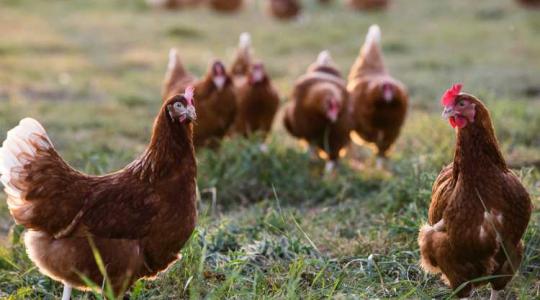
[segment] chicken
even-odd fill
[[[390,76],[384,65],[380,44],[381,34],[378,25],[372,25],[369,29],[365,42],[356,61],[350,71],[347,88],[350,94],[352,105],[352,119],[354,130],[363,140],[375,144],[377,148],[377,167],[381,169],[388,150],[398,137],[406,116],[408,104],[408,94],[405,87],[402,83]]]
[[[348,94],[346,88],[346,83],[341,77],[339,72],[332,63],[332,59],[327,51],[323,51],[319,56],[316,62],[309,67],[307,72],[296,81],[292,96],[292,102],[285,108],[284,125],[290,134],[300,139],[307,140],[310,145],[317,148],[325,153],[329,160],[326,165],[325,169],[328,173],[333,170],[340,156],[340,151],[348,145],[350,126],[348,109]]]
[[[540,9],[540,0],[517,0],[520,4],[527,8],[536,9]]]
[[[251,39],[249,33],[243,33],[240,37],[240,41],[236,57],[232,66],[231,70],[237,94],[237,103],[238,110],[232,132],[247,136],[252,133],[260,132],[266,135],[270,130],[279,105],[279,96],[276,90],[273,86],[263,64],[259,62],[253,62],[251,47]]]
[[[195,89],[195,97],[198,101],[194,103],[199,116],[197,121],[194,125],[194,143],[196,147],[216,147],[233,124],[237,109],[236,97],[233,84],[230,77],[227,73],[224,65],[221,61],[217,60],[210,64],[210,67],[205,77],[199,80],[192,75],[187,73],[182,65],[176,50],[172,49],[169,55],[169,59],[168,70],[165,79],[163,90],[163,99],[167,99],[183,90],[189,85],[193,85]]]
[[[154,122],[152,138],[145,152],[137,159],[120,171],[102,176],[89,176],[73,169],[58,154],[43,127],[36,120],[28,118],[22,120],[16,127],[9,131],[0,151],[0,171],[9,210],[15,221],[27,229],[24,240],[29,256],[43,274],[65,284],[63,299],[68,299],[72,288],[85,289],[85,283],[80,275],[84,275],[99,286],[105,281],[95,261],[91,244],[99,251],[106,269],[108,279],[111,283],[115,293],[119,295],[137,279],[143,277],[152,277],[178,259],[178,253],[193,232],[197,219],[195,182],[197,169],[192,142],[192,122],[196,117],[191,89],[183,95],[178,95],[166,100]]]
[[[158,8],[174,9],[178,9],[187,7],[191,6],[195,6],[201,3],[204,0],[147,0],[148,5]]]
[[[509,170],[499,148],[488,110],[482,102],[472,95],[461,93],[461,85],[455,85],[443,95],[444,116],[457,131],[457,140],[453,163],[443,169],[434,183],[429,215],[429,225],[424,225],[420,230],[418,241],[420,247],[422,267],[428,272],[437,274],[441,273],[444,280],[453,290],[473,279],[493,275],[494,277],[483,282],[469,283],[457,293],[459,297],[468,297],[474,287],[490,282],[492,289],[491,299],[495,300],[516,272],[523,258],[523,244],[521,239],[527,227],[531,214],[532,206],[530,197],[516,175]]]
[[[387,8],[389,4],[389,0],[347,0],[348,5],[352,8],[358,10],[374,10],[383,9]]]
[[[221,12],[225,12],[228,13],[237,11],[241,8],[243,4],[243,0],[208,0],[210,7],[217,11]]]
[[[279,96],[276,90],[273,86],[268,76],[262,63],[254,63],[251,67],[246,80],[238,89],[238,111],[233,128],[235,132],[246,136],[251,133],[260,132],[266,135],[270,130],[272,126],[274,117],[277,111],[279,104]]]
[[[267,0],[267,10],[270,15],[274,17],[282,20],[291,19],[297,17],[300,13],[302,8],[301,3],[297,0]]]

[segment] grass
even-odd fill
[[[5,132],[24,116],[33,116],[43,123],[59,151],[72,165],[89,173],[100,174],[121,168],[144,149],[159,102],[160,89],[169,47],[177,47],[190,70],[201,75],[212,57],[221,57],[230,63],[239,33],[248,30],[252,33],[257,56],[265,61],[285,102],[294,81],[322,49],[330,49],[344,73],[353,61],[370,23],[381,25],[386,62],[393,74],[407,84],[411,93],[411,113],[393,153],[390,173],[374,171],[370,148],[356,146],[349,153],[363,159],[362,169],[353,168],[346,160],[335,177],[321,176],[323,164],[314,160],[286,134],[278,120],[269,141],[269,153],[259,153],[258,140],[226,139],[219,152],[201,151],[199,157],[200,221],[195,233],[182,252],[183,258],[155,281],[139,280],[131,290],[131,299],[225,298],[240,299],[370,299],[444,299],[453,294],[435,277],[423,274],[418,265],[419,254],[416,239],[418,228],[426,220],[432,183],[443,165],[451,161],[455,137],[450,127],[441,119],[437,98],[453,81],[464,81],[466,90],[479,96],[489,106],[504,155],[530,192],[536,207],[525,238],[526,254],[520,271],[505,294],[508,299],[540,298],[540,170],[540,94],[540,13],[522,10],[509,0],[479,1],[441,1],[419,0],[396,1],[388,12],[367,14],[347,11],[336,3],[324,9],[306,0],[306,15],[300,22],[278,23],[261,14],[262,1],[256,1],[239,15],[223,16],[201,9],[179,12],[156,11],[146,8],[142,1],[49,1],[7,0],[0,2],[0,122],[0,132]],[[63,287],[39,273],[26,255],[20,239],[22,228],[13,225],[2,194],[0,200],[0,299],[52,299],[59,296]],[[486,287],[474,293],[474,298],[486,297],[489,292]],[[76,292],[75,297],[85,299],[102,296]]]

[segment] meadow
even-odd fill
[[[183,11],[160,11],[147,8],[142,0],[47,1],[1,0],[0,7],[0,132],[2,136],[22,118],[31,115],[44,125],[59,152],[72,166],[91,174],[103,174],[123,167],[143,151],[150,137],[152,122],[160,105],[160,91],[169,48],[176,47],[189,70],[199,75],[204,74],[209,60],[218,57],[231,62],[240,32],[250,31],[256,55],[265,62],[285,104],[295,80],[324,48],[330,50],[342,72],[347,73],[371,24],[381,25],[386,63],[393,75],[408,85],[411,96],[410,111],[401,136],[391,154],[391,164],[387,171],[376,171],[370,147],[354,145],[335,176],[323,176],[324,163],[313,159],[283,128],[279,114],[268,141],[269,151],[261,154],[258,139],[226,139],[218,151],[198,151],[199,224],[182,253],[183,258],[155,280],[139,280],[130,291],[131,299],[374,299],[450,299],[453,293],[436,277],[424,274],[418,265],[419,253],[416,239],[419,227],[426,222],[432,183],[442,167],[453,159],[455,131],[440,116],[439,96],[454,82],[464,82],[464,90],[480,97],[490,109],[503,154],[530,193],[535,207],[525,238],[526,254],[518,273],[505,293],[506,299],[540,299],[540,12],[526,11],[509,0],[471,1],[396,0],[388,11],[368,13],[348,12],[339,1],[325,8],[306,0],[304,14],[300,21],[281,23],[263,14],[263,1],[254,1],[237,15],[221,15],[202,8]],[[1,193],[0,198],[0,299],[53,299],[60,296],[63,286],[40,274],[26,255],[21,238],[22,228],[14,226]],[[77,299],[103,298],[99,293],[74,292]],[[488,287],[474,292],[473,299],[489,296]]]

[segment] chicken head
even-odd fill
[[[442,98],[441,102],[444,107],[444,110],[442,116],[447,119],[448,119],[452,127],[460,129],[466,127],[470,123],[474,122],[476,112],[474,100],[466,94],[461,94],[462,84],[454,84],[453,87],[446,91]]]
[[[168,101],[167,106],[168,113],[174,123],[176,120],[180,123],[190,122],[196,120],[196,111],[194,105],[194,101],[193,96],[194,90],[191,86],[186,88],[184,94],[175,96]]]
[[[227,80],[227,76],[224,65],[221,61],[217,60],[212,65],[212,78],[213,82],[217,89],[221,91],[225,85],[225,84]]]

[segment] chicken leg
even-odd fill
[[[68,284],[64,284],[63,292],[61,300],[70,300],[72,291],[72,286]]]

